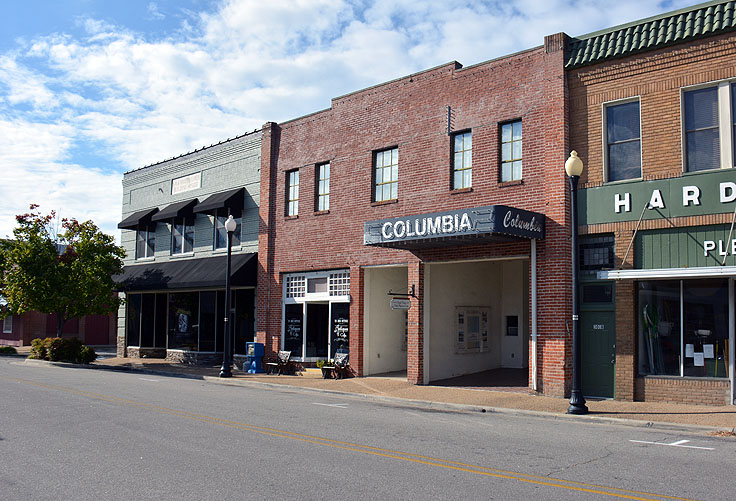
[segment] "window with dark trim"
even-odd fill
[[[398,198],[398,147],[374,152],[374,201],[378,202],[396,199]]]
[[[226,208],[220,208],[216,210],[214,217],[214,249],[227,248],[227,233],[225,226],[228,216],[232,214],[237,225],[232,237],[232,246],[238,247],[241,243],[241,226],[242,222],[241,211],[233,210]]]
[[[317,177],[315,185],[316,190],[315,194],[316,200],[315,206],[317,211],[326,211],[330,209],[330,162],[327,163],[319,164],[316,169]]]
[[[472,187],[472,131],[468,131],[454,134],[452,140],[453,145],[452,168],[453,173],[452,184],[452,189],[460,189]]]
[[[172,240],[171,253],[172,255],[189,253],[193,252],[194,236],[195,232],[194,223],[194,216],[175,218],[172,222]]]
[[[136,238],[135,259],[154,257],[155,253],[155,240],[156,226],[154,222],[150,225],[140,225],[136,232]]]
[[[613,269],[615,265],[614,244],[614,236],[606,235],[608,236],[590,237],[581,239],[579,246],[579,260],[581,274],[594,276],[597,271],[605,269]]]
[[[718,87],[714,86],[685,92],[683,96],[686,158],[686,171],[691,172],[721,168],[721,151],[719,121],[719,104]]]
[[[616,181],[641,178],[641,144],[640,121],[640,104],[637,100],[618,104],[612,104],[605,107],[606,147],[605,155],[606,163],[606,181]]]
[[[501,169],[501,182],[516,181],[522,179],[522,120],[515,121],[501,124]]]
[[[286,216],[294,216],[298,215],[299,205],[299,170],[297,169],[286,172]]]

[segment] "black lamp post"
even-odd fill
[[[572,385],[570,405],[566,413],[579,415],[589,413],[582,393],[581,376],[581,344],[579,326],[579,305],[578,288],[579,275],[577,235],[578,237],[577,210],[577,187],[579,178],[583,170],[583,162],[578,156],[577,152],[573,150],[565,163],[565,170],[570,182],[571,200],[571,217],[572,235],[571,239],[572,253],[572,353],[573,357],[572,376]]]
[[[227,232],[227,258],[225,296],[225,303],[226,311],[224,321],[224,349],[222,366],[218,377],[225,378],[232,376],[231,365],[231,331],[230,312],[231,308],[230,301],[230,286],[231,264],[231,253],[232,235],[236,228],[236,223],[231,214],[225,222],[225,228]]]

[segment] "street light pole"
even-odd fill
[[[577,187],[579,178],[583,170],[583,163],[574,149],[565,163],[565,170],[570,182],[571,200],[571,224],[572,228],[571,235],[572,259],[572,353],[573,357],[572,376],[572,385],[570,405],[566,413],[579,415],[589,413],[582,393],[581,376],[581,344],[579,328],[579,306],[578,285],[579,279],[578,250],[577,238],[578,234],[577,213]]]
[[[230,290],[231,258],[232,236],[236,228],[236,223],[231,214],[225,222],[225,228],[227,232],[227,260],[226,273],[225,296],[225,307],[226,311],[224,319],[224,349],[222,366],[218,377],[225,378],[232,377],[231,364],[231,339],[232,333],[230,318],[231,307],[230,302]]]

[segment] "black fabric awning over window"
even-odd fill
[[[210,212],[222,208],[229,208],[235,210],[242,210],[244,202],[244,187],[232,190],[215,194],[210,196],[195,206],[193,210],[197,213],[204,212]]]
[[[174,203],[169,205],[151,217],[151,221],[162,221],[178,217],[184,217],[192,214],[194,206],[198,203],[197,199]]]
[[[126,218],[118,224],[118,229],[134,229],[141,224],[145,224],[151,221],[151,217],[158,212],[159,208],[154,208],[152,209],[148,209],[136,212]]]
[[[118,284],[117,291],[144,291],[182,289],[224,288],[226,275],[226,255],[195,259],[182,259],[158,263],[137,264],[126,266],[122,274],[112,277]],[[257,260],[252,258],[257,254],[233,254],[231,264],[231,286],[257,286]]]

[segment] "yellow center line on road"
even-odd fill
[[[115,404],[145,409],[158,413],[172,415],[195,421],[203,422],[256,433],[355,452],[469,473],[576,491],[620,498],[647,501],[661,499],[691,501],[687,498],[678,497],[578,482],[498,469],[387,449],[341,441],[254,425],[189,412],[97,393],[27,380],[26,379],[2,377],[7,380]]]

